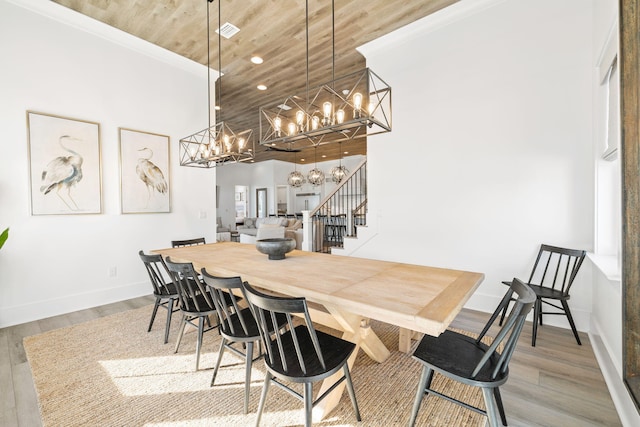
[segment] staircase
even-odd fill
[[[324,198],[313,211],[303,211],[304,233],[304,239],[303,248],[309,251],[327,253],[336,253],[341,252],[351,239],[355,239],[360,231],[366,228],[367,208],[367,186],[366,167],[367,163],[365,158],[351,173],[347,175],[335,189]]]

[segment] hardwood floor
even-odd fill
[[[511,426],[617,426],[621,424],[596,361],[587,334],[581,334],[582,346],[577,345],[570,330],[546,326],[539,328],[536,348],[531,346],[531,326],[528,322],[524,329],[511,363],[509,380],[501,389],[507,416]],[[143,297],[0,329],[0,426],[36,427],[41,425],[37,400],[29,367],[22,344],[24,337],[71,325],[115,313],[152,304],[154,299],[150,297]],[[451,326],[479,332],[488,318],[488,314],[464,309]]]

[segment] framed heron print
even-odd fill
[[[100,139],[100,131],[98,123],[35,112],[27,110],[27,122],[31,200],[31,215],[76,214],[97,214],[102,213]]]
[[[132,213],[170,213],[170,182],[169,159],[169,136],[123,128],[119,128],[120,153],[121,195],[121,210],[123,214]]]

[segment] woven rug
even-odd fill
[[[149,306],[90,321],[85,323],[25,338],[24,344],[37,392],[42,420],[45,426],[253,426],[265,370],[261,359],[254,364],[249,415],[243,415],[244,365],[242,359],[227,351],[213,388],[209,386],[220,342],[218,331],[205,332],[199,372],[195,372],[195,333],[186,333],[177,354],[173,353],[180,315],[176,312],[168,344],[162,344],[166,311],[160,310],[151,333],[145,332],[153,307]],[[361,351],[352,370],[353,381],[362,417],[361,424],[356,421],[351,403],[346,392],[337,408],[322,421],[313,424],[320,426],[404,426],[408,421],[422,365],[406,354],[398,352],[398,327],[372,321],[372,327],[391,351],[391,357],[382,364],[375,363]],[[423,401],[417,425],[426,426],[476,426],[485,424],[486,417],[431,395]],[[303,424],[303,403],[276,387],[270,387],[261,426],[290,426]],[[435,374],[433,385],[474,405],[484,407],[480,390],[456,383]]]

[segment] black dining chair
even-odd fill
[[[171,242],[172,248],[183,247],[187,246],[202,245],[206,244],[205,237],[190,239],[182,240],[172,240]]]
[[[305,426],[312,426],[312,408],[340,384],[345,381],[355,412],[357,420],[361,420],[360,414],[347,362],[356,347],[353,343],[320,331],[316,331],[310,318],[306,298],[279,297],[263,294],[245,282],[244,284],[246,297],[254,313],[265,350],[265,365],[267,369],[257,415],[256,426],[258,426],[264,409],[268,389],[272,382],[295,397],[304,402],[305,418]],[[341,370],[343,374],[329,389],[314,400],[312,394],[313,383],[323,380]],[[287,327],[273,330],[270,326],[283,314],[287,320]],[[303,394],[298,392],[283,382],[303,384]],[[301,323],[294,327],[292,315],[299,315]]]
[[[536,296],[532,289],[514,277],[510,287],[511,292],[518,295],[507,320],[489,346],[481,341],[496,319],[494,316],[476,339],[454,331],[448,330],[438,336],[425,335],[414,352],[412,357],[423,365],[410,419],[409,426],[414,426],[424,397],[433,394],[487,416],[491,427],[498,427],[498,413],[504,426],[507,422],[499,389],[508,379],[508,365],[514,351],[527,315],[531,310],[536,300]],[[478,387],[482,389],[486,410],[471,405],[445,393],[430,388],[434,372],[466,385]],[[502,353],[497,352],[502,343]]]
[[[240,277],[218,277],[211,275],[203,268],[201,272],[205,283],[210,289],[218,318],[222,340],[211,382],[213,387],[226,348],[227,349],[245,359],[245,380],[244,403],[244,413],[248,414],[248,406],[252,366],[252,362],[263,356],[259,350],[258,355],[254,358],[254,343],[260,343],[260,335],[257,323],[249,307],[242,308],[239,303],[243,298],[234,293],[244,294],[243,282]],[[278,328],[286,325],[286,318],[283,314],[276,318],[276,324]],[[232,345],[241,343],[245,348],[244,352]],[[269,318],[269,331],[273,331],[273,324]]]
[[[217,328],[218,324],[213,325],[210,323],[209,316],[216,315],[216,310],[212,295],[209,292],[206,286],[200,279],[196,273],[192,263],[173,263],[168,256],[165,261],[178,293],[179,306],[182,313],[182,320],[176,345],[175,350],[177,354],[186,325],[188,323],[197,328],[196,357],[196,372],[199,368],[200,352],[201,350],[204,332]],[[209,326],[205,330],[205,323]]]
[[[581,343],[568,303],[570,296],[569,292],[586,255],[586,251],[582,250],[571,249],[542,244],[539,250],[532,270],[527,283],[537,295],[534,307],[534,315],[532,339],[532,347],[536,344],[538,325],[543,325],[543,314],[554,315],[562,315],[566,316],[578,345]],[[501,311],[500,325],[505,316],[509,303],[513,301],[511,288],[504,296],[493,315],[497,316]],[[543,311],[543,304],[554,307],[555,311]],[[510,282],[504,280],[503,284],[510,286]]]
[[[151,331],[158,308],[163,306],[167,311],[167,315],[165,327],[164,344],[168,342],[172,313],[179,310],[177,306],[178,296],[177,290],[171,279],[171,276],[161,255],[157,254],[146,255],[141,249],[139,255],[145,266],[151,282],[155,299],[154,307],[147,331]]]

